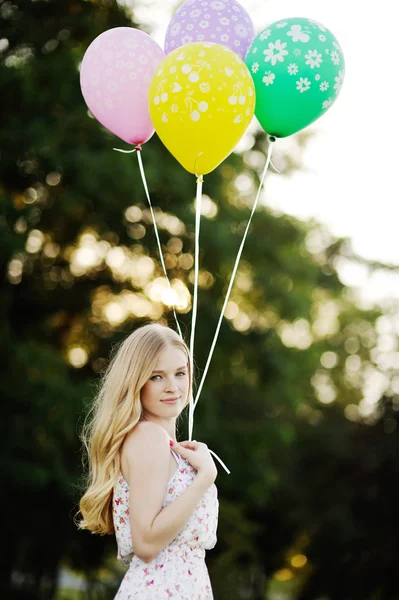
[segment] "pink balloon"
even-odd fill
[[[86,51],[81,65],[80,76],[81,91],[88,108],[97,120],[107,129],[126,142],[134,145],[143,144],[151,138],[155,131],[149,114],[148,97],[151,80],[159,65],[165,57],[163,50],[148,34],[131,27],[117,27],[100,34],[90,45]]]

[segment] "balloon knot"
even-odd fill
[[[135,148],[136,151],[140,151],[141,153],[142,149],[142,148],[141,144],[137,144]]]
[[[274,136],[269,136],[269,140],[270,142],[274,142],[276,141],[276,137]]]
[[[203,181],[203,175],[199,175],[199,177],[197,174],[197,178],[196,182],[197,184],[199,183],[203,183],[204,179]]]

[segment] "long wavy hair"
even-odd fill
[[[143,411],[140,399],[140,393],[143,386],[148,381],[161,353],[167,346],[172,345],[183,351],[187,357],[189,377],[189,390],[185,406],[189,403],[192,392],[192,367],[189,350],[183,339],[174,331],[168,327],[158,323],[152,323],[138,328],[113,350],[111,360],[100,381],[95,399],[82,427],[81,438],[83,443],[87,474],[85,485],[86,490],[79,503],[80,516],[74,520],[80,529],[87,529],[94,533],[103,534],[114,534],[112,514],[112,500],[113,488],[119,476],[121,467],[120,450],[126,437],[143,417]]]

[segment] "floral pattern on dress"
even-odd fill
[[[213,600],[211,584],[205,561],[206,550],[212,549],[216,545],[219,505],[217,488],[214,483],[208,488],[182,530],[171,543],[158,554],[149,565],[134,555],[131,536],[129,517],[129,486],[121,474],[113,493],[113,518],[118,549],[117,559],[128,569],[114,600],[159,600],[172,598],[174,600]],[[197,472],[186,459],[171,450],[179,465],[176,471],[167,484],[167,491],[163,504],[163,508],[175,500],[192,482]]]

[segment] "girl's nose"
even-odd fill
[[[170,392],[173,392],[178,390],[177,382],[176,381],[174,377],[170,378],[167,378],[166,383],[166,390]]]

